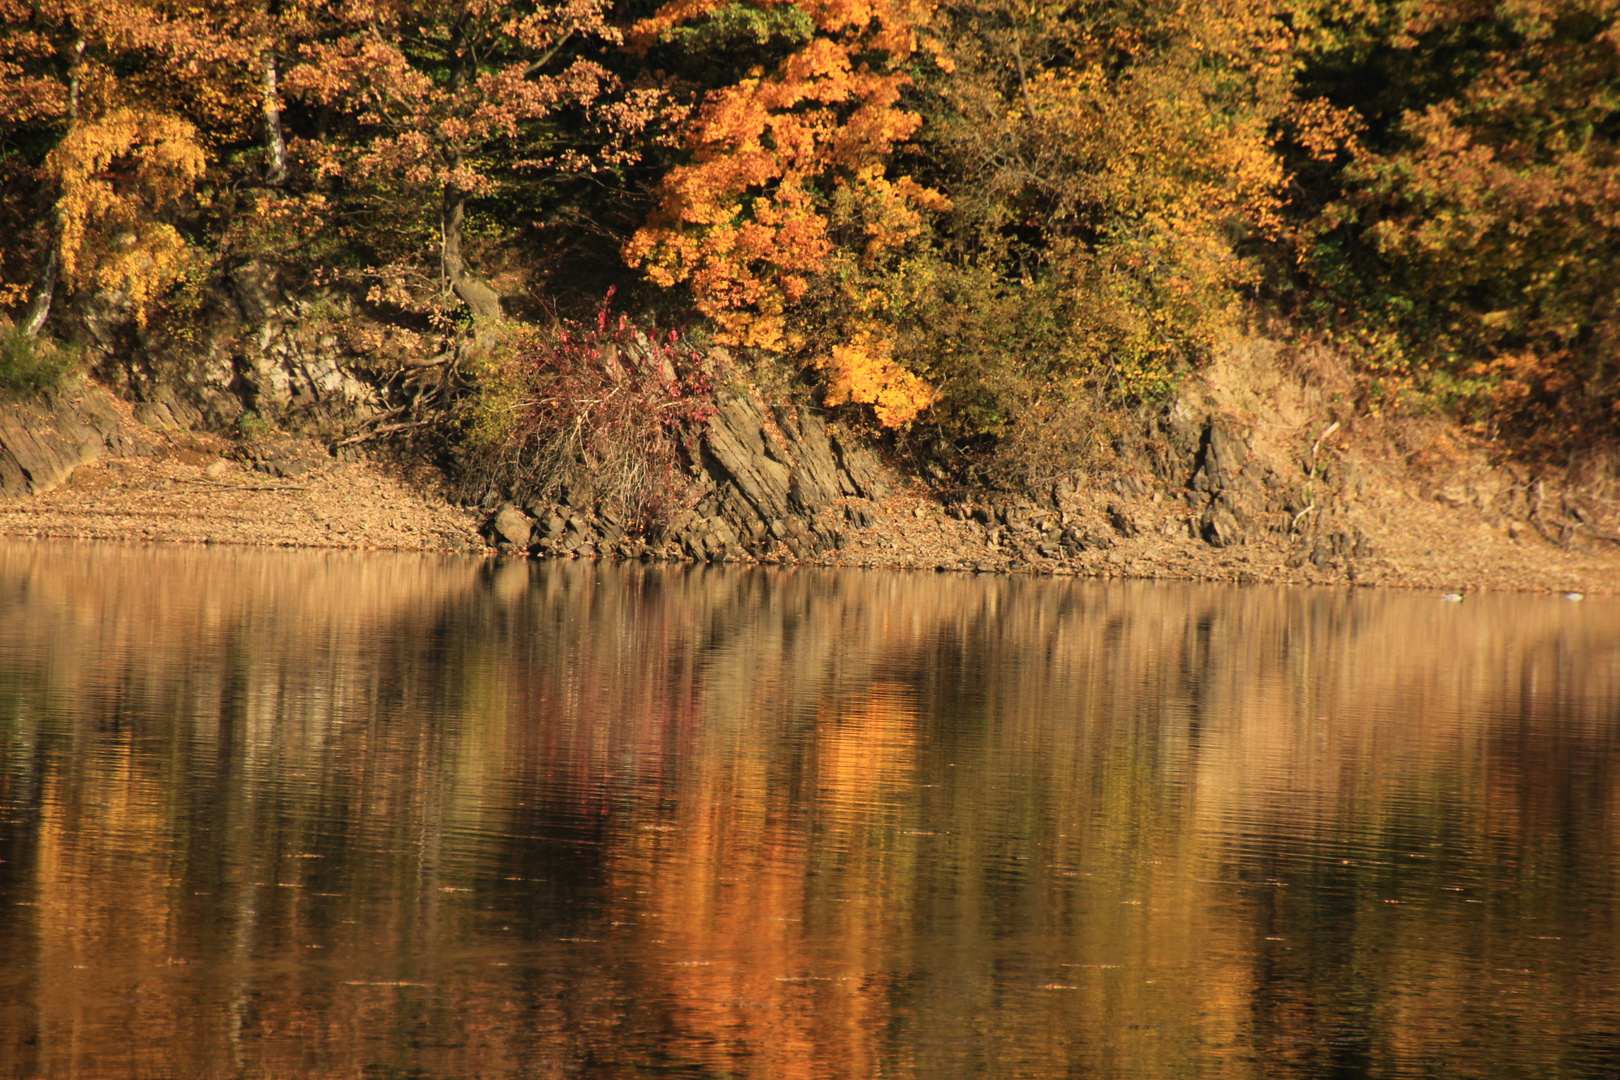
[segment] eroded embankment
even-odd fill
[[[1620,593],[1620,552],[1613,504],[1490,461],[1483,450],[1440,421],[1395,422],[1339,412],[1333,386],[1285,370],[1274,351],[1256,346],[1223,356],[1104,470],[1068,475],[1021,493],[941,489],[886,464],[863,441],[801,404],[768,406],[752,394],[728,398],[700,440],[690,508],[659,535],[640,534],[594,496],[587,476],[538,505],[459,508],[434,469],[403,467],[299,437],[277,435],[249,440],[146,427],[115,398],[90,384],[28,409],[8,407],[0,426],[0,535],[405,550],[491,550],[530,557],[671,559],[1336,585]]]

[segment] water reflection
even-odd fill
[[[1454,606],[1420,595],[878,574],[480,563],[416,557],[0,542],[0,1064],[9,1076],[1040,1077],[1608,1076],[1620,1071],[1620,768],[1620,605],[1485,595]]]

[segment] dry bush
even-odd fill
[[[698,430],[713,414],[710,362],[675,333],[642,330],[623,316],[611,320],[605,305],[594,327],[564,321],[550,328],[519,327],[479,370],[479,399],[465,446],[461,483],[470,495],[494,493],[521,503],[553,502],[565,486],[573,493],[590,490],[593,502],[616,509],[627,526],[655,533],[686,499]]]

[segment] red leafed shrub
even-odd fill
[[[566,486],[576,506],[583,491],[591,503],[616,512],[626,528],[655,533],[686,499],[696,439],[714,411],[709,362],[674,332],[642,329],[622,315],[611,317],[605,304],[594,326],[565,322],[551,328],[520,327],[480,373],[480,397],[470,433],[466,480],[476,492],[494,491],[519,503],[549,503]]]

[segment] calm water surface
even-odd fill
[[[1620,1076],[1620,603],[1487,594],[1449,605],[1428,594],[1091,583],[937,575],[510,564],[374,555],[142,548],[0,541],[0,1074],[19,1077],[1158,1078]]]

